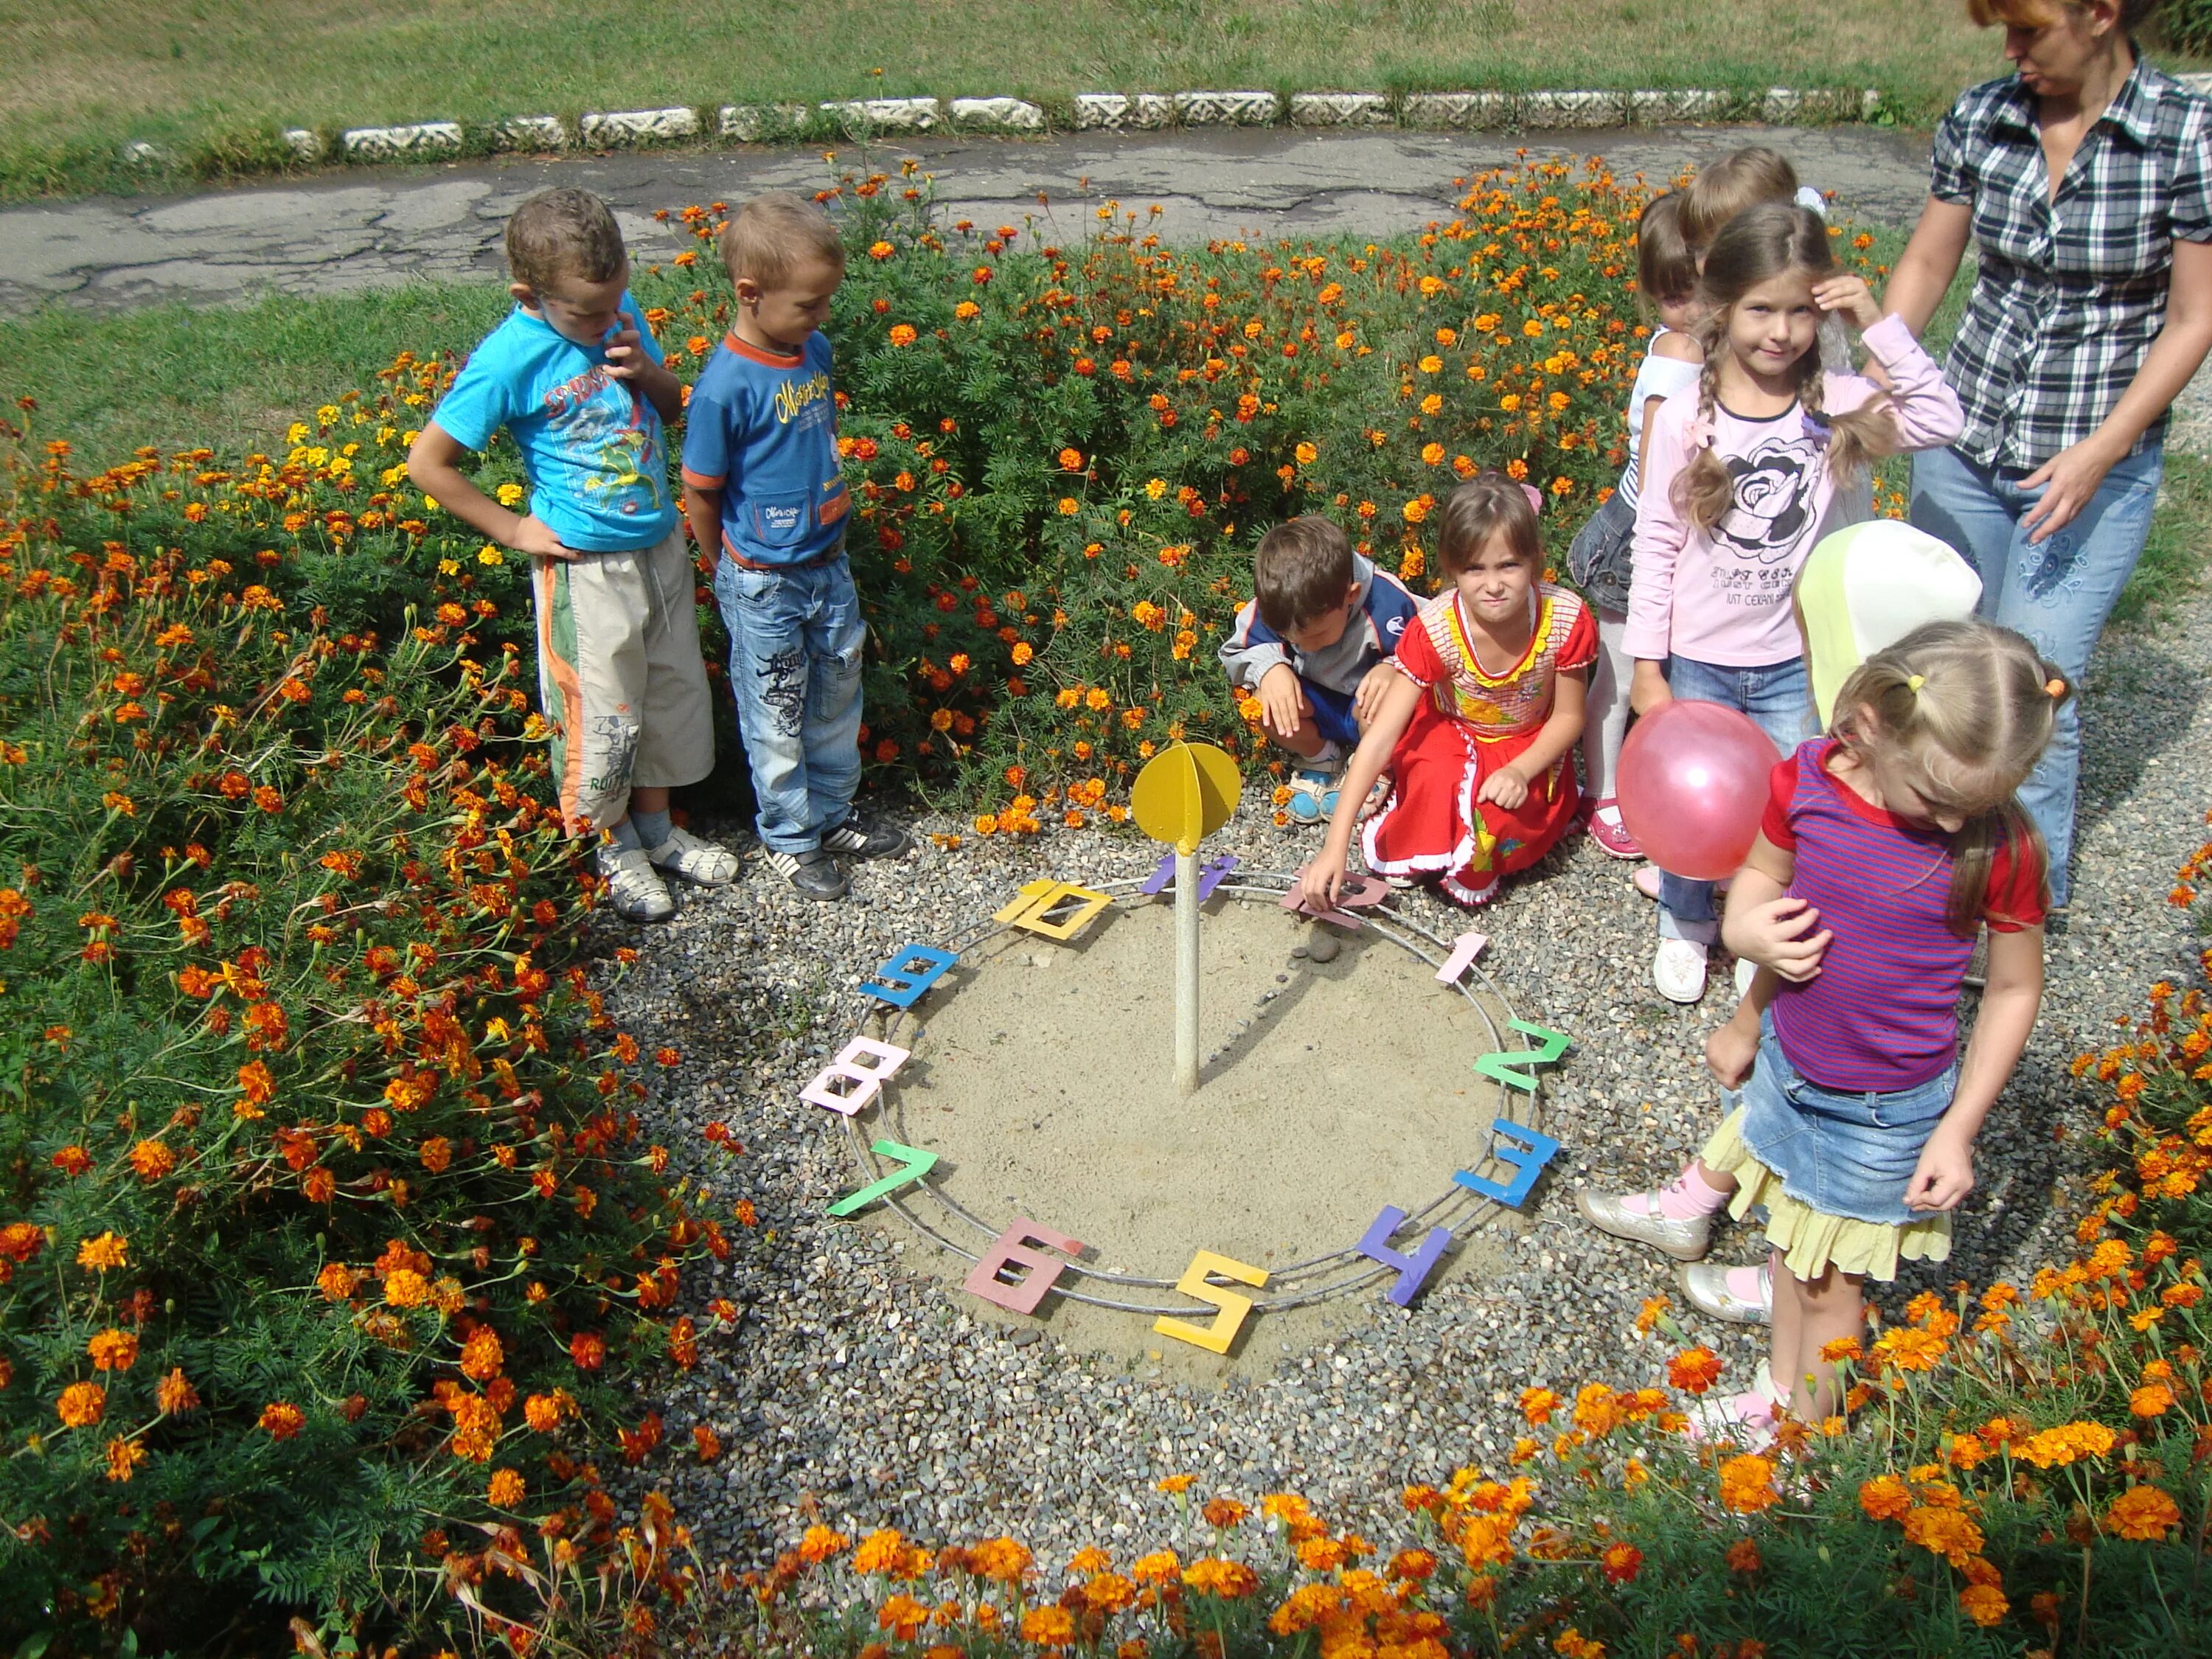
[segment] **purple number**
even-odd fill
[[[1385,1206],[1358,1244],[1359,1252],[1386,1267],[1399,1270],[1399,1279],[1385,1293],[1398,1307],[1407,1307],[1451,1241],[1452,1236],[1447,1228],[1435,1227],[1409,1255],[1391,1249],[1388,1241],[1407,1221],[1407,1212],[1395,1206]]]

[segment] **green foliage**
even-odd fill
[[[73,1651],[136,1644],[185,1650],[303,1608],[335,1630],[400,1632],[442,1607],[440,1527],[497,1528],[526,1508],[588,1552],[611,1545],[610,1505],[582,1462],[617,1430],[636,1457],[659,1436],[625,1386],[665,1356],[690,1362],[690,1322],[667,1322],[683,1261],[722,1237],[658,1182],[667,1155],[637,1138],[635,1042],[611,1029],[574,918],[595,886],[545,800],[544,737],[523,691],[525,659],[469,630],[498,621],[492,599],[416,617],[388,565],[376,580],[332,538],[313,551],[266,545],[305,475],[211,470],[204,452],[75,477],[62,443],[33,464],[10,432],[0,465],[0,1633],[58,1625]]]
[[[2212,52],[2212,0],[2166,0],[2157,8],[2157,25],[2160,32],[2175,48],[2196,57]]]

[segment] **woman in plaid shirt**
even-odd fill
[[[1955,547],[1980,569],[1983,615],[2024,634],[2075,684],[2142,550],[2160,474],[2167,410],[2212,346],[2212,102],[2142,62],[2130,33],[2156,0],[1966,0],[1977,24],[2002,23],[2014,74],[1964,92],[1935,135],[1932,193],[1884,299],[1917,333],[1927,326],[1972,242],[1980,270],[1945,368],[1966,416],[1960,441],[1915,459],[1911,522]],[[2078,714],[2069,700],[2041,762],[2019,796],[2049,843],[2053,908],[2066,905],[2080,749]]]

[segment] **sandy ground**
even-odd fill
[[[1435,981],[1431,967],[1370,927],[1348,936],[1318,928],[1265,902],[1219,894],[1205,908],[1200,1087],[1186,1098],[1173,1085],[1173,910],[1168,902],[1107,909],[1072,944],[1009,929],[975,948],[890,1034],[915,1055],[857,1127],[939,1153],[930,1186],[994,1227],[1024,1216],[1085,1242],[1087,1267],[1172,1281],[1201,1249],[1270,1270],[1354,1244],[1386,1204],[1414,1212],[1451,1188],[1455,1169],[1480,1168],[1504,1092],[1472,1066],[1495,1047],[1511,1011],[1487,992],[1484,1008]],[[1252,1320],[1226,1359],[1152,1331],[1151,1316],[1079,1305],[1053,1294],[1039,1316],[1060,1342],[1193,1379],[1261,1372],[1343,1328],[1342,1305],[1281,1310]],[[1483,1273],[1498,1252],[1462,1231],[1429,1284]],[[925,1197],[915,1211],[960,1244],[980,1249],[983,1233]],[[1123,1290],[1070,1279],[1097,1293],[1148,1305],[1179,1304],[1173,1291]],[[969,1262],[927,1244],[915,1254],[957,1285]],[[1333,961],[1314,963],[1300,949],[1323,931],[1342,941]],[[1311,1287],[1308,1278],[1279,1281],[1261,1297]],[[904,1232],[906,1224],[887,1212],[876,1224]]]

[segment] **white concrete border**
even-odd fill
[[[877,98],[822,102],[732,104],[706,112],[689,106],[586,113],[574,130],[556,115],[518,115],[480,125],[441,121],[346,130],[331,141],[313,128],[285,128],[281,143],[301,164],[333,159],[365,163],[452,157],[472,147],[491,151],[630,148],[681,143],[710,137],[729,143],[790,142],[842,134],[856,138],[943,130],[1036,134],[1062,125],[1079,131],[1148,131],[1168,128],[1270,125],[1431,130],[1587,130],[1674,122],[1759,121],[1784,125],[1877,120],[1885,104],[1880,89],[1771,88],[1760,92],[1702,88],[1428,92],[1395,97],[1378,91],[1308,92],[1283,96],[1262,89],[1081,93],[1055,109],[1014,96]],[[171,164],[169,152],[135,141],[124,146],[127,158],[147,167]],[[2177,77],[2198,90],[2212,93],[2212,73]]]

